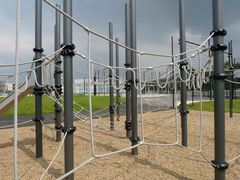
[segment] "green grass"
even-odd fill
[[[18,109],[18,114],[21,115],[31,115],[35,113],[35,97],[33,96],[27,96],[19,102]],[[107,96],[92,96],[92,106],[93,110],[99,110],[109,106],[109,97]],[[43,110],[43,114],[47,114],[55,112],[54,111],[54,101],[46,96],[43,96],[42,101],[43,106],[42,112]],[[74,97],[74,101],[80,105],[74,104],[74,109],[79,110],[81,109],[81,105],[82,106],[87,109],[88,109],[89,104],[88,101],[88,96],[80,95],[75,95]],[[13,115],[13,107],[6,112],[5,113],[4,115],[9,116]],[[121,104],[125,102],[125,98],[122,98],[121,96],[120,100]]]
[[[214,101],[209,101],[207,102],[203,102],[202,107],[203,107],[203,111],[208,111],[213,112],[214,110]],[[240,113],[240,100],[233,100],[233,112],[236,113]],[[200,109],[200,103],[195,103],[192,105],[193,104],[188,104],[188,109],[191,110],[195,110],[199,111]],[[225,112],[229,112],[229,100],[225,100]]]

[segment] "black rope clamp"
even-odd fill
[[[33,88],[33,94],[36,95],[40,95],[44,94],[43,89],[42,87],[36,86]]]
[[[131,90],[131,85],[128,81],[125,85],[124,89],[127,90]]]
[[[126,63],[123,65],[127,68],[130,68],[131,66],[131,64],[130,63]]]
[[[227,75],[223,73],[221,74],[215,74],[213,75],[213,79],[218,80],[225,80],[227,77]]]
[[[74,56],[75,55],[74,48],[75,50],[75,45],[73,44],[61,44],[61,47],[64,47],[61,53],[62,56]]]
[[[113,106],[109,106],[109,108],[110,114],[114,114],[115,109],[114,108],[114,104]]]
[[[75,126],[71,126],[73,127],[65,128],[67,127],[62,127],[62,132],[65,133],[69,133],[67,134],[75,132],[76,128]]]
[[[58,60],[56,60],[55,63],[59,65],[60,64],[62,64],[62,60],[60,59]]]
[[[59,112],[58,113],[62,112],[62,109],[59,105],[55,104],[54,103],[55,111],[55,112]]]
[[[228,163],[226,162],[222,163],[218,163],[216,160],[212,160],[214,161],[210,161],[212,162],[212,166],[217,169],[224,170],[228,168]]]
[[[131,126],[131,121],[125,121],[125,130],[131,131],[129,130],[133,129],[131,128],[132,124]]]
[[[212,31],[211,30],[210,35],[213,33],[214,33],[213,36],[221,36],[219,35],[223,36],[227,35],[227,31],[224,29],[217,29]]]
[[[40,122],[44,120],[44,117],[38,118],[39,117],[35,117],[31,120],[35,122]]]
[[[227,49],[227,45],[223,44],[215,44],[213,45],[212,45],[210,49],[213,51],[222,50],[226,50]]]
[[[183,66],[187,66],[188,64],[188,62],[186,61],[181,61],[180,63],[179,61],[180,68],[183,68]]]
[[[63,126],[60,124],[61,125],[55,126],[55,130],[58,131],[62,130]],[[56,120],[56,119],[55,118],[55,120]]]
[[[139,137],[131,137],[129,138],[131,142],[133,142],[137,143],[142,139]]]
[[[184,110],[180,109],[179,112],[181,114],[188,114],[190,112],[188,110]]]
[[[38,60],[41,58],[37,58],[35,57],[34,56],[33,61],[36,61],[35,64],[38,63],[42,63],[43,62],[43,58],[42,60]],[[42,66],[35,68],[37,69],[41,67]],[[34,65],[37,66],[39,65]]]
[[[33,50],[36,54],[36,52],[40,52],[40,53],[44,52],[44,49],[42,48],[33,48]]]

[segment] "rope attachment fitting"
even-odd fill
[[[228,169],[228,163],[226,162],[222,163],[218,163],[216,160],[212,160],[214,161],[211,161],[212,165],[215,169],[225,170]]]
[[[75,45],[73,44],[63,44],[65,43],[61,44],[61,47],[63,47],[63,51],[62,49],[61,54],[63,56],[74,56],[75,55],[74,48],[75,50]]]

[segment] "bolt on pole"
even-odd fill
[[[138,123],[137,119],[138,114],[137,109],[137,90],[135,87],[134,82],[137,83],[137,69],[136,71],[137,64],[136,57],[136,53],[132,51],[131,54],[131,67],[134,68],[135,68],[135,74],[136,76],[134,80],[133,78],[133,74],[132,74],[131,93],[131,113],[132,119],[131,123],[132,127],[131,126],[132,132],[132,136],[131,138],[132,146],[134,146],[138,144],[138,139],[139,141],[138,134]],[[131,48],[136,50],[137,46],[136,37],[136,0],[130,0],[130,36]],[[132,155],[138,155],[138,147],[136,147],[132,149]]]
[[[73,66],[72,62],[73,64],[72,58],[73,60],[75,46],[72,42],[72,22],[69,18],[65,17],[63,19],[63,45],[65,46],[62,52],[62,54],[64,58],[64,125],[63,132],[68,134],[67,135],[64,143],[64,151],[65,173],[66,173],[72,170],[74,166],[73,140],[73,135],[75,128],[73,125]],[[69,15],[72,16],[72,0],[63,0],[63,11]],[[70,180],[74,179],[74,174],[71,174],[65,179]]]
[[[188,114],[187,107],[187,86],[185,82],[181,82],[181,105],[180,109],[181,117],[182,138],[182,145],[187,147],[187,112]],[[179,18],[180,36],[180,53],[182,53],[186,52],[186,44],[185,27],[184,4],[184,0],[179,0]],[[182,61],[180,64],[180,73],[183,80],[186,80],[186,72],[183,68],[187,66],[187,62],[186,61]],[[186,54],[182,54],[180,58],[180,59],[184,59],[186,58]]]
[[[214,148],[215,152],[214,153],[215,160],[212,161],[213,165],[215,169],[215,180],[225,180],[225,170],[229,167],[225,160],[225,104],[224,106],[225,101],[224,97],[225,81],[226,75],[224,72],[224,50],[228,49],[224,42],[224,36],[226,35],[226,31],[223,28],[223,0],[212,0],[213,16],[213,30],[214,34],[213,39],[213,46],[210,47],[213,52],[214,56],[214,76],[213,74],[214,80],[214,137],[215,141]]]
[[[112,78],[113,74],[111,69],[109,69],[109,92],[110,104],[109,108],[110,116],[110,130],[114,130],[114,110],[115,112],[114,107],[114,92],[112,82]],[[112,67],[113,65],[113,43],[111,42],[109,42],[109,66]],[[111,22],[109,22],[109,39],[113,40],[113,23]]]
[[[38,84],[42,84],[42,68],[41,66],[42,62],[37,60],[42,57],[43,50],[42,45],[42,0],[35,0],[35,48],[32,50],[36,53],[35,54],[34,60],[36,61],[35,63],[35,67],[39,67],[35,69],[36,77]],[[34,117],[35,122],[35,126],[36,146],[36,158],[38,158],[42,157],[43,153],[42,134],[42,123],[41,121],[43,120],[42,113],[42,99],[43,89],[36,84],[35,85],[34,91],[35,97],[35,119]]]
[[[56,140],[57,142],[61,141],[61,127],[62,129],[61,122],[61,115],[62,109],[58,102],[61,102],[62,87],[61,80],[61,76],[62,72],[61,67],[62,61],[59,55],[55,57],[55,68],[54,72],[55,90],[55,96],[57,100],[57,101],[54,106],[55,106],[55,122],[56,136]],[[55,41],[54,48],[56,52],[60,47],[62,45],[60,44],[61,38],[61,29],[60,18],[60,14],[56,9],[55,20]],[[60,8],[60,5],[56,5],[56,7]]]

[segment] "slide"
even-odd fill
[[[20,100],[29,94],[33,92],[33,89],[35,85],[35,81],[33,72],[30,72],[27,78],[29,80],[22,82],[24,83],[19,84],[19,93],[18,100]],[[15,95],[13,90],[10,94],[0,101],[0,115],[1,115],[6,111],[13,106],[14,102]]]

